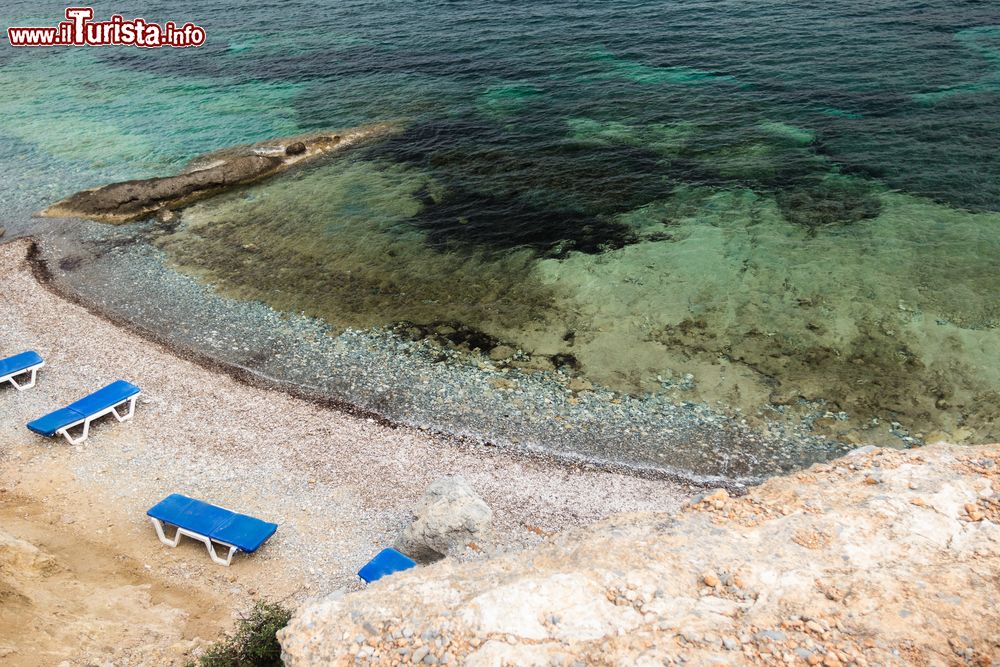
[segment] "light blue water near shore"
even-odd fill
[[[235,2],[98,3],[95,14],[196,22],[208,30],[208,44],[198,50],[80,49],[0,49],[0,201],[11,235],[39,229],[29,213],[86,186],[174,171],[194,156],[220,147],[313,130],[390,121],[403,129],[391,139],[254,189],[194,207],[176,233],[158,242],[173,262],[230,294],[321,317],[339,326],[460,321],[539,355],[571,354],[594,381],[628,392],[657,391],[688,372],[696,376],[697,398],[749,408],[799,397],[824,401],[861,419],[894,419],[959,439],[998,437],[1000,334],[1000,10],[990,2],[689,2],[375,2],[353,1],[246,6]],[[56,24],[64,4],[14,1],[4,6],[3,25]],[[258,253],[248,271],[247,247]]]

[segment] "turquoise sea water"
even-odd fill
[[[920,432],[962,440],[997,439],[1000,426],[1000,9],[991,2],[633,2],[281,2],[268,7],[232,2],[130,2],[95,5],[95,14],[195,22],[208,30],[208,44],[198,50],[80,49],[0,49],[0,202],[11,234],[44,232],[28,214],[83,187],[176,171],[193,156],[221,147],[315,130],[388,121],[401,128],[393,137],[259,186],[193,206],[175,231],[156,242],[172,263],[227,294],[317,316],[339,327],[462,322],[535,355],[569,355],[592,381],[628,393],[659,392],[691,374],[696,398],[753,411],[764,405],[826,400],[859,428],[873,419],[897,420]],[[15,0],[4,6],[3,25],[55,25],[65,5]]]

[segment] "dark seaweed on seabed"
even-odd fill
[[[569,141],[547,141],[474,118],[420,121],[396,136],[368,150],[366,157],[408,164],[429,171],[443,187],[436,199],[427,189],[417,194],[423,205],[421,211],[407,223],[424,231],[428,246],[442,248],[462,247],[499,254],[514,248],[530,248],[541,256],[561,258],[572,252],[598,254],[640,241],[633,228],[616,220],[616,216],[667,196],[679,184],[720,188],[747,187],[775,197],[780,210],[790,222],[812,228],[857,222],[876,217],[881,209],[873,182],[859,178],[828,179],[837,169],[810,146],[790,146],[778,139],[709,136],[669,160],[651,149],[626,145],[595,146]],[[726,151],[762,145],[773,154],[773,168],[761,169],[755,163],[733,169],[725,159]],[[716,139],[735,140],[735,146],[720,146]]]

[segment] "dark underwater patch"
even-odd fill
[[[388,327],[401,337],[410,340],[428,339],[444,347],[451,347],[463,349],[467,351],[478,351],[486,353],[501,344],[500,339],[459,321],[450,320],[446,321],[437,321],[426,324],[422,324],[409,321],[401,321],[392,324]]]
[[[859,181],[841,178],[833,178],[777,192],[776,200],[785,218],[790,222],[809,228],[816,228],[833,225],[845,225],[877,217],[881,211],[881,203],[869,184]]]
[[[420,123],[368,150],[367,157],[411,164],[430,171],[442,188],[436,199],[427,192],[417,194],[424,205],[422,211],[408,222],[424,231],[431,246],[470,246],[498,252],[525,246],[545,256],[561,257],[570,252],[598,253],[632,244],[638,240],[631,228],[613,220],[614,216],[665,196],[671,189],[657,153],[634,147],[585,148],[557,138],[520,135],[471,118]]]
[[[1000,98],[998,92],[958,95],[929,107],[913,103],[894,109],[892,113],[867,116],[863,119],[830,125],[823,151],[840,165],[845,173],[864,173],[877,176],[889,186],[954,207],[974,211],[999,211],[1000,207],[1000,137],[993,120]]]
[[[594,254],[622,247],[638,240],[631,228],[625,225],[569,209],[555,209],[538,207],[518,198],[507,199],[460,188],[451,188],[442,203],[431,203],[408,222],[426,232],[427,244],[436,247],[447,247],[455,245],[474,246],[493,252],[500,252],[519,247],[529,247],[544,256],[561,257],[572,251]]]

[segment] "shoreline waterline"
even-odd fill
[[[113,257],[90,259],[68,273],[60,267],[61,249],[35,243],[31,263],[46,288],[183,356],[252,384],[266,386],[388,424],[417,428],[477,448],[486,447],[572,467],[581,466],[705,486],[723,485],[736,489],[773,475],[837,456],[852,447],[817,435],[798,423],[776,423],[766,430],[699,404],[658,397],[633,398],[595,387],[578,393],[567,388],[574,377],[557,372],[535,373],[492,367],[482,357],[443,349],[426,341],[402,341],[392,331],[348,331],[335,334],[314,319],[275,312],[264,304],[237,301],[220,296],[199,282],[170,270],[154,250],[116,241],[120,228],[101,238]],[[113,289],[113,284],[144,284],[145,290],[137,294]],[[72,248],[90,248],[92,240]]]
[[[54,279],[49,266],[42,257],[38,241],[29,237],[21,237],[6,243],[25,241],[30,243],[26,259],[38,284],[58,297],[83,308],[89,313],[115,326],[138,336],[180,358],[197,365],[208,371],[221,374],[249,387],[280,392],[294,398],[359,419],[367,420],[388,428],[417,428],[431,437],[444,440],[450,446],[473,452],[478,448],[501,448],[506,457],[572,469],[598,470],[650,480],[672,482],[700,488],[725,488],[737,494],[745,490],[747,483],[722,477],[709,479],[685,476],[684,471],[672,471],[650,467],[633,466],[609,460],[592,460],[527,448],[508,447],[473,434],[454,433],[396,420],[352,402],[329,395],[320,390],[268,375],[177,343],[166,336],[89,301]]]
[[[770,421],[803,423],[785,434],[899,447],[938,440],[972,444],[1000,437],[1000,309],[991,295],[1000,291],[995,114],[996,18],[982,7],[938,3],[916,23],[853,22],[831,39],[828,14],[811,7],[668,7],[639,3],[622,12],[589,2],[568,13],[530,7],[534,30],[524,34],[494,6],[447,7],[458,33],[433,10],[329,7],[314,30],[302,31],[290,14],[263,7],[273,40],[224,12],[198,6],[216,39],[203,50],[182,54],[79,50],[9,53],[1,82],[7,230],[60,245],[50,264],[85,299],[178,338],[177,343],[387,415],[446,432],[505,439],[570,452],[583,441],[585,458],[749,477],[809,461],[814,456],[739,449],[743,431],[704,440],[685,427],[677,407],[706,420],[770,429]],[[115,233],[65,218],[17,219],[83,188],[181,171],[205,151],[381,122],[396,122],[400,131],[380,141],[199,202],[162,221],[128,223]],[[377,348],[386,387],[362,387],[364,346]],[[447,339],[449,326],[497,341],[511,355]],[[223,309],[215,324],[193,304],[136,304],[148,292],[149,300],[197,299]],[[680,451],[657,430],[672,417],[643,415],[641,408],[669,413],[685,433]],[[392,395],[392,353],[406,357],[403,397]],[[266,328],[298,330],[310,339],[299,341],[237,321],[239,309]],[[117,280],[138,286],[133,299],[98,289]],[[604,428],[631,419],[652,434]],[[259,360],[301,347],[307,352],[279,363]],[[889,3],[878,15],[908,16],[905,3]],[[404,321],[415,326],[399,340],[387,330]],[[632,25],[627,39],[606,26]],[[714,458],[697,453],[714,445],[724,451]],[[446,340],[435,351],[420,336]],[[171,269],[205,285],[192,286]]]

